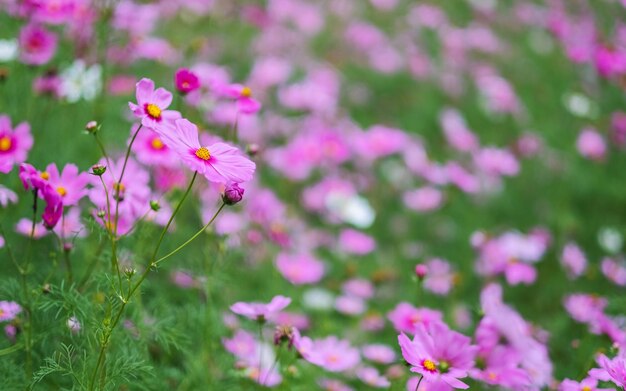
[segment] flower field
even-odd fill
[[[0,277],[0,390],[368,390],[447,391],[452,389],[594,391],[626,388],[626,259],[624,255],[626,215],[626,0],[241,0],[0,0]]]

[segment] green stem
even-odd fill
[[[206,225],[205,225],[191,237],[186,241],[174,250],[162,257],[155,261],[155,265],[161,262],[180,251],[194,240],[208,228],[214,221],[225,206],[227,204],[223,203],[222,204],[217,211]]]
[[[135,284],[129,291],[127,298],[122,297],[122,303],[113,321],[105,332],[102,341],[97,362],[91,377],[89,390],[93,391],[98,373],[105,359],[105,353],[107,348],[113,331],[119,322],[130,299],[135,292],[146,278],[150,271],[156,264],[154,262],[163,240],[175,216],[176,216],[185,200],[189,194],[197,177],[197,172],[195,172],[185,192],[163,230],[158,241],[149,263],[137,282]],[[101,384],[105,384],[106,379],[101,376]]]

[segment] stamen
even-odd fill
[[[63,197],[67,194],[67,190],[62,186],[58,186],[56,190],[57,190],[58,194],[62,196]]]
[[[44,171],[40,173],[40,177],[45,180],[48,180],[50,175],[49,174],[47,171]]]
[[[211,157],[209,150],[205,147],[201,147],[196,150],[195,155],[199,158],[206,161],[210,159]]]
[[[244,86],[241,91],[240,93],[242,97],[244,97],[248,98],[252,96],[252,92],[250,88],[246,86]]]
[[[0,138],[0,152],[5,152],[9,150],[12,146],[12,142],[11,138],[7,136],[4,136]]]
[[[162,141],[159,137],[156,137],[151,140],[151,145],[153,149],[158,150],[162,150],[165,146]]]
[[[151,103],[145,105],[145,110],[148,115],[154,119],[158,120],[161,118],[161,114],[162,110],[156,105]]]
[[[437,369],[435,364],[432,360],[426,359],[424,361],[423,359],[422,365],[424,368],[425,369],[430,372],[436,372]]]

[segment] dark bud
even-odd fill
[[[244,189],[240,187],[236,182],[231,184],[227,185],[222,196],[223,202],[227,205],[232,205],[236,204],[242,200],[244,193]]]

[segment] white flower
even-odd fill
[[[0,40],[0,62],[8,62],[13,60],[17,57],[18,49],[17,39],[11,39],[9,40]]]
[[[579,117],[588,118],[596,118],[598,110],[596,105],[586,96],[582,94],[578,93],[572,93],[563,96],[563,102],[567,110],[572,114]]]
[[[304,292],[302,299],[302,304],[306,307],[310,309],[319,310],[330,310],[334,307],[334,303],[335,299],[332,293],[324,289],[320,288],[314,288]]]
[[[364,229],[370,227],[373,223],[375,219],[375,212],[366,199],[357,195],[348,196],[344,194],[336,193],[330,193],[326,199],[326,204],[327,208],[345,222],[353,225],[358,228]]]
[[[92,100],[100,93],[102,86],[102,70],[100,64],[95,64],[90,67],[86,67],[85,63],[81,60],[76,60],[71,66],[63,71],[60,76],[62,80],[61,87],[61,95],[66,98],[69,102],[76,102],[81,99]]]
[[[598,241],[601,247],[608,253],[615,254],[621,251],[623,244],[623,238],[619,231],[614,228],[606,227],[601,229],[598,233]]]

